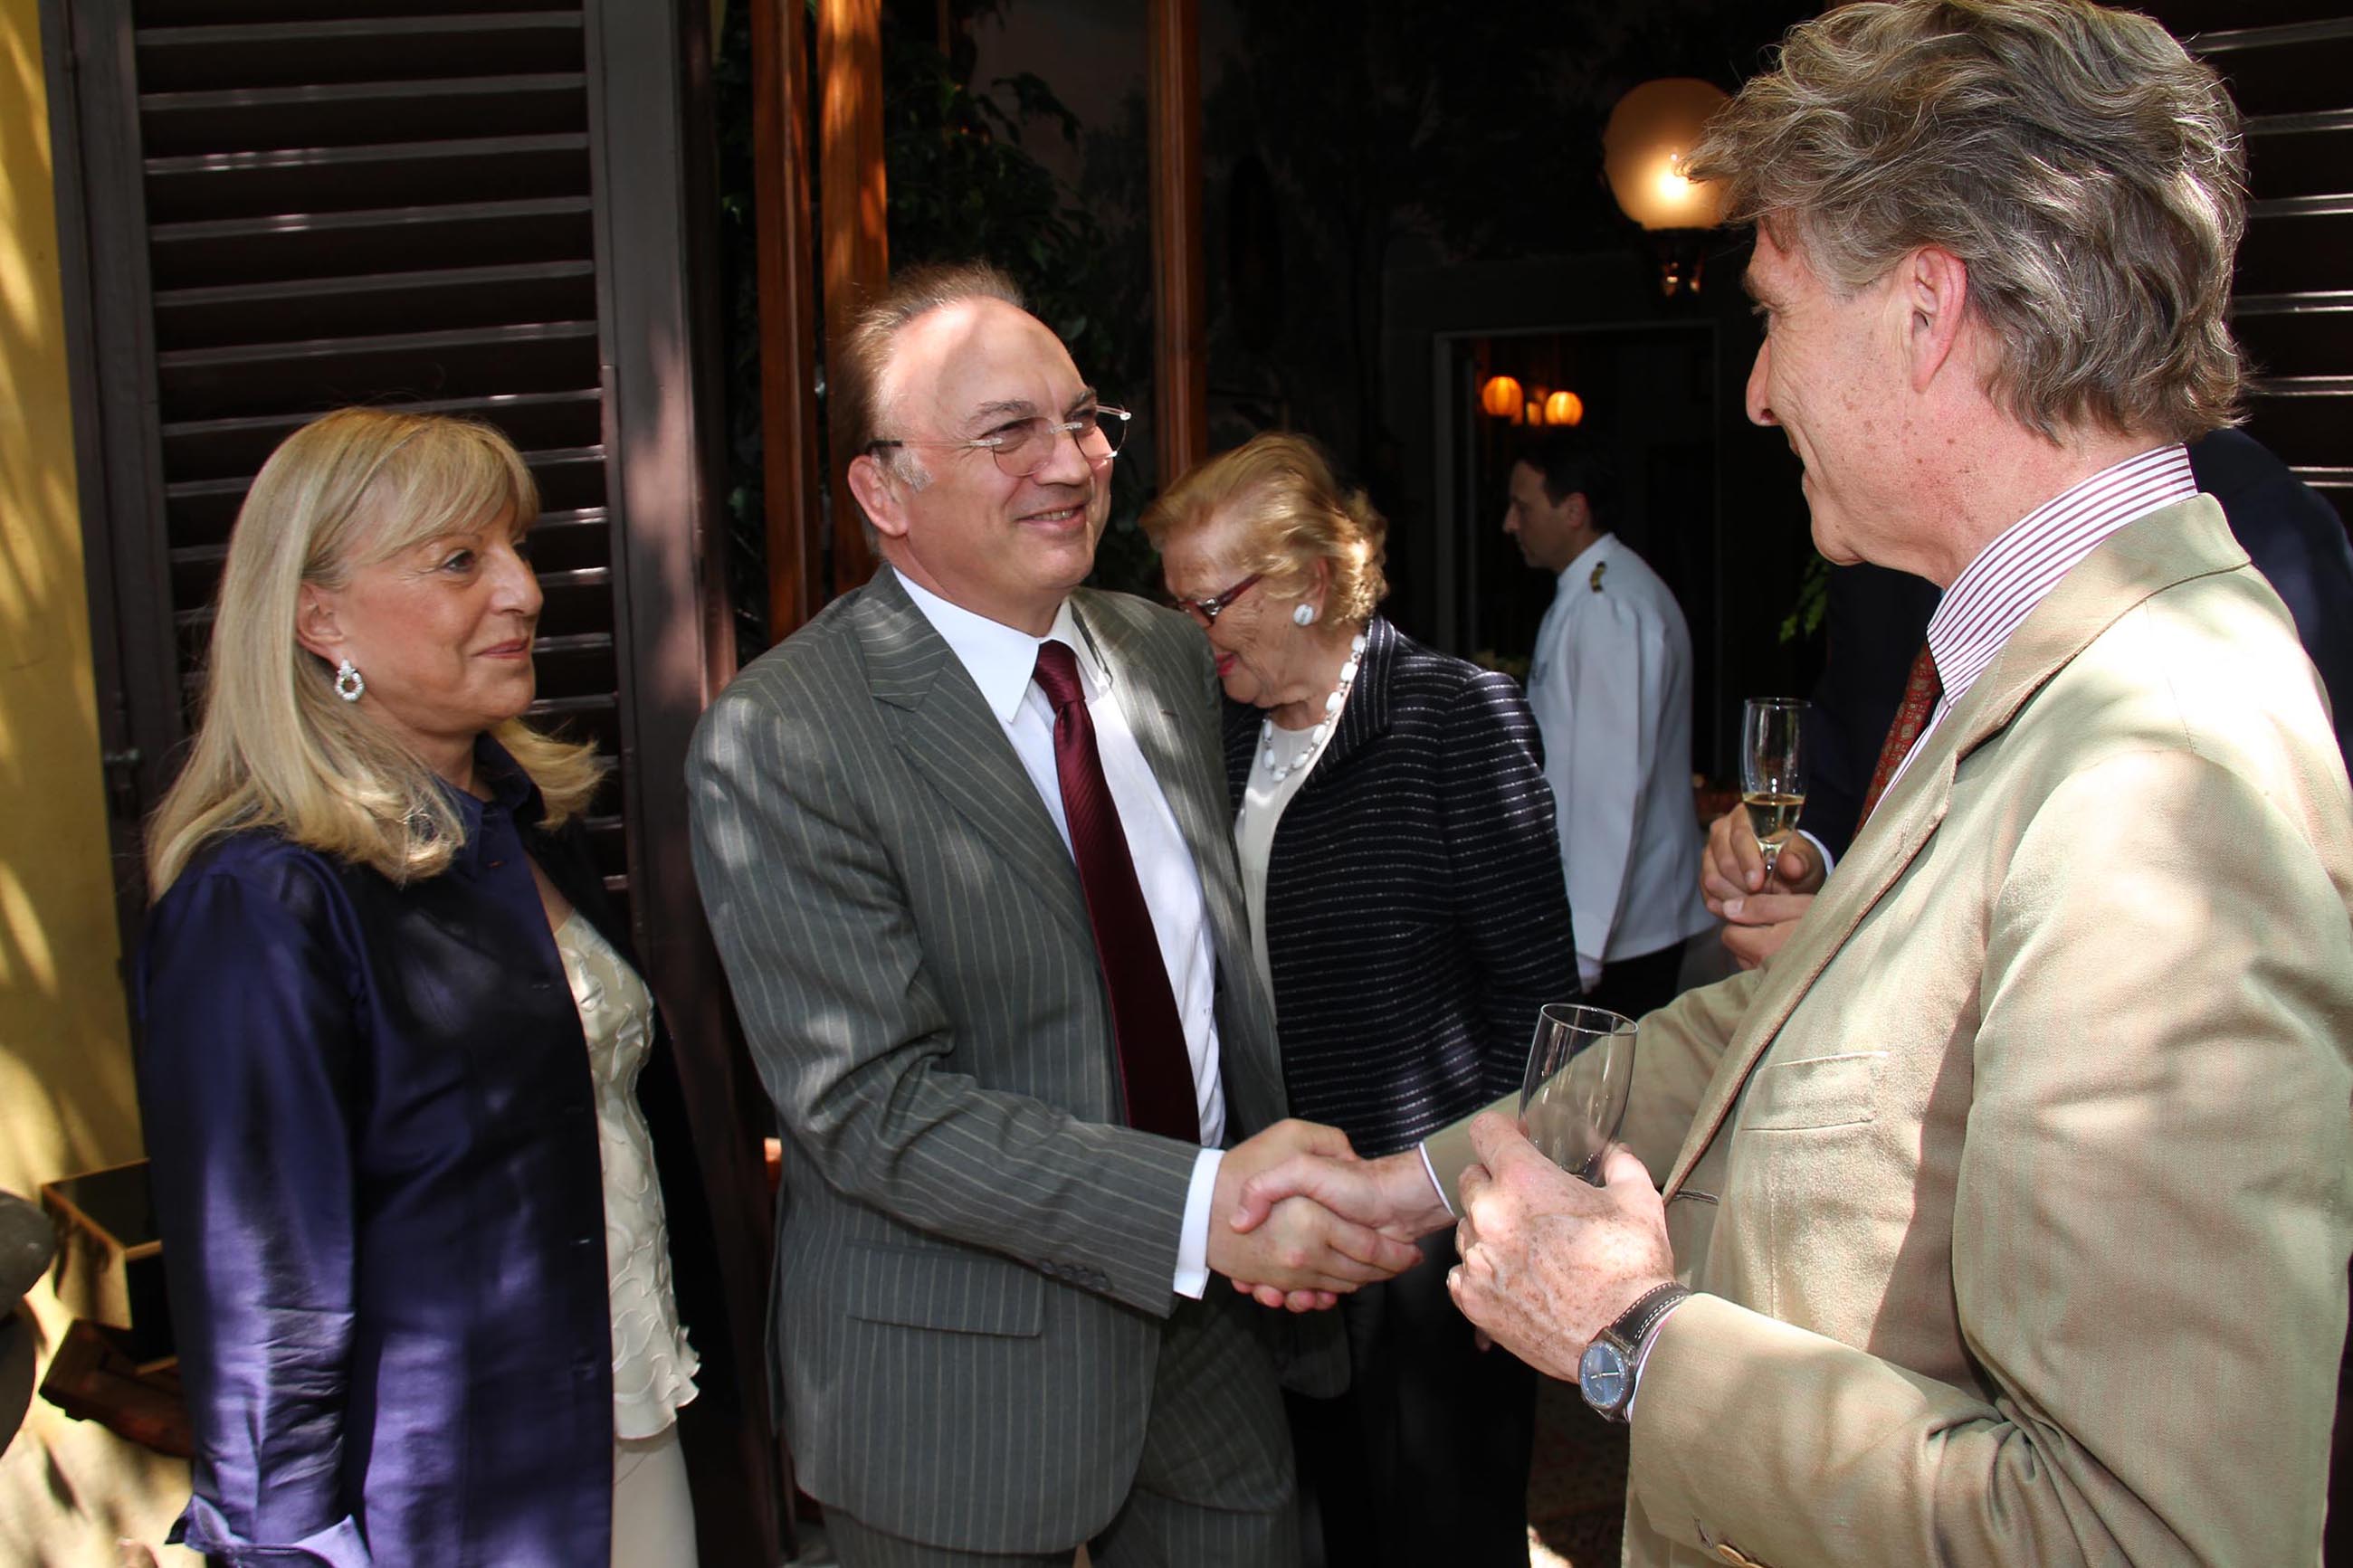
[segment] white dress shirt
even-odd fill
[[[1581,980],[1589,990],[1609,961],[1647,955],[1683,941],[1712,924],[1697,886],[1704,837],[1696,817],[1691,784],[1692,656],[1688,625],[1672,592],[1634,552],[1605,533],[1565,568],[1539,630],[1527,683],[1528,702],[1544,741],[1546,774],[1553,789]]]
[[[2139,454],[2089,477],[2037,508],[1987,544],[1944,594],[1926,632],[1942,687],[1938,702],[1886,786],[1891,794],[1931,735],[1993,661],[2014,630],[2069,572],[2111,534],[2149,512],[2188,500],[2198,492],[2186,447],[2170,444]]]
[[[1065,600],[1043,639],[995,621],[943,599],[901,574],[901,584],[971,676],[1029,776],[1067,848],[1071,841],[1053,747],[1053,709],[1034,678],[1038,648],[1046,640],[1060,640],[1074,650],[1101,761],[1153,925],[1184,1031],[1195,1084],[1203,1147],[1188,1190],[1175,1286],[1179,1294],[1198,1298],[1207,1287],[1206,1240],[1225,1123],[1215,1007],[1216,962],[1199,875],[1166,798],[1134,736],[1119,699],[1114,674],[1101,659]]]

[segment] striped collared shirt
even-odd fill
[[[2112,533],[2149,512],[2185,500],[2198,492],[2186,447],[2168,444],[2124,460],[2074,485],[2010,527],[1986,546],[1946,592],[1928,625],[1926,637],[1942,684],[1942,693],[1931,717],[1887,786],[1892,791],[1941,723],[1996,658],[2016,628],[2062,579]]]

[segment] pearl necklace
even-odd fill
[[[1261,721],[1261,759],[1274,784],[1280,784],[1300,765],[1315,755],[1341,711],[1359,668],[1359,662],[1366,646],[1366,638],[1361,633],[1353,638],[1348,658],[1342,667],[1337,684],[1324,703],[1324,718],[1310,731],[1304,748],[1288,763],[1278,761],[1272,743],[1274,727],[1271,715]]]

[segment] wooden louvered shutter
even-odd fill
[[[719,1405],[746,1404],[727,1455],[690,1457],[728,1468],[740,1517],[704,1517],[705,1562],[773,1563],[778,1528],[773,1454],[757,1405],[768,1223],[758,1139],[768,1124],[765,1099],[726,1027],[723,984],[694,900],[685,841],[683,752],[695,715],[733,665],[712,514],[718,416],[712,371],[707,4],[701,0],[46,0],[42,17],[54,111],[61,235],[103,733],[128,929],[141,902],[137,836],[184,740],[227,536],[253,473],[282,436],[324,409],[356,402],[469,415],[500,425],[525,454],[544,499],[533,552],[543,589],[536,715],[596,741],[617,763],[590,829],[609,889],[624,902],[679,1049],[718,1226],[739,1388],[704,1390]]]
[[[580,7],[491,12],[349,18],[349,8],[292,0],[72,0],[93,279],[100,412],[129,724],[142,805],[156,799],[185,723],[189,681],[205,643],[225,540],[253,472],[282,436],[322,409],[360,401],[472,415],[501,424],[526,454],[545,498],[535,549],[547,595],[540,710],[618,753],[621,732],[584,15]],[[616,892],[628,895],[624,772],[592,830]],[[161,624],[177,634],[162,644],[142,635]]]
[[[2247,428],[2336,505],[2340,516],[2353,520],[2353,0],[2271,0],[2258,7],[2235,0],[2173,0],[2148,7],[2226,78],[2246,121],[2250,194],[2249,220],[2233,288],[2232,324],[2253,369]]]

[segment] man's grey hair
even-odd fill
[[[1967,264],[1969,308],[1988,328],[1995,357],[1986,391],[2015,418],[2049,437],[2083,426],[2189,440],[2235,419],[2242,371],[2224,315],[2244,214],[2244,164],[2238,114],[2218,76],[2148,18],[2078,0],[1859,0],[1791,30],[1772,72],[1752,79],[1713,121],[1689,164],[1690,177],[1728,184],[1730,221],[1760,224],[1780,246],[1799,251],[1832,290],[1851,295],[1921,247],[1941,247]]]

